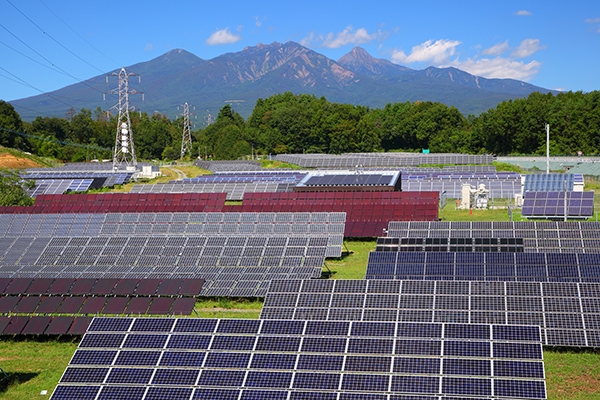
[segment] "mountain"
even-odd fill
[[[512,79],[484,79],[454,68],[429,68],[422,70],[415,70],[395,64],[387,60],[374,58],[358,46],[336,61],[294,42],[274,43],[248,47],[239,52],[227,53],[209,60],[204,60],[182,49],[172,50],[152,60],[126,67],[127,72],[140,74],[141,85],[134,76],[129,78],[129,88],[145,94],[145,102],[138,96],[130,96],[130,103],[147,113],[160,112],[174,119],[178,114],[177,107],[186,102],[196,107],[198,116],[215,115],[228,102],[244,117],[250,116],[257,99],[288,91],[323,96],[332,102],[347,103],[381,108],[389,103],[411,101],[434,101],[457,107],[464,115],[481,113],[506,100],[524,97],[537,91],[545,93],[549,90]],[[82,108],[107,110],[118,101],[116,96],[107,96],[103,102],[104,94],[119,85],[116,76],[109,79],[110,85],[106,85],[106,77],[102,75],[46,94],[11,101],[24,120],[33,120],[37,115],[63,117],[72,105],[77,111]]]

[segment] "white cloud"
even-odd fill
[[[255,16],[255,26],[257,27],[261,27],[263,23],[266,19],[266,17],[263,17]]]
[[[461,42],[455,40],[441,39],[435,41],[429,40],[412,48],[409,54],[401,50],[395,50],[391,56],[391,61],[400,64],[407,64],[425,62],[437,67],[446,67],[451,66],[467,72],[473,75],[489,78],[509,78],[518,80],[527,81],[534,77],[539,71],[542,65],[539,61],[533,60],[525,62],[518,59],[530,56],[539,50],[544,48],[538,39],[526,39],[507,56],[502,57],[501,55],[511,50],[508,41],[503,42],[482,50],[479,46],[474,47],[478,54],[463,61],[456,55],[457,49]],[[480,55],[488,56],[480,59]]]
[[[307,46],[311,44],[320,42],[320,46],[328,48],[339,48],[346,45],[358,45],[375,40],[384,36],[384,34],[380,31],[369,34],[365,28],[361,28],[354,30],[351,26],[347,26],[343,31],[336,34],[331,32],[324,36],[322,35],[317,35],[313,32],[301,40],[300,44]]]
[[[450,59],[455,53],[456,47],[461,44],[461,42],[452,40],[441,39],[434,42],[429,40],[419,45],[413,47],[411,52],[408,56],[401,50],[394,50],[391,57],[394,62],[400,63],[431,62],[437,65],[441,65],[449,63]]]
[[[520,16],[530,16],[533,14],[529,11],[525,10],[520,10],[516,12],[515,11],[515,15]]]
[[[154,49],[154,45],[151,43],[147,43],[145,46],[144,51],[152,51]]]
[[[600,33],[600,18],[589,18],[584,21],[589,24],[596,25],[596,32]]]
[[[525,81],[528,81],[538,73],[541,66],[540,62],[534,60],[528,63],[518,61],[503,57],[497,57],[489,59],[487,58],[481,59],[469,59],[465,61],[460,61],[456,60],[452,62],[452,66],[469,73],[473,75],[489,78],[499,78],[501,79],[508,78]]]
[[[483,50],[482,53],[486,55],[498,56],[506,52],[509,48],[509,46],[508,41],[506,41],[502,43],[499,43],[489,48]]]
[[[209,38],[205,41],[209,45],[216,45],[231,44],[236,42],[240,40],[241,36],[234,34],[230,32],[229,27],[224,29],[218,30],[209,36]]]
[[[540,39],[524,39],[521,43],[517,49],[511,54],[512,57],[517,58],[523,58],[528,57],[532,55],[538,51],[543,49],[546,47],[540,45]]]

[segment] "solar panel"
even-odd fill
[[[300,321],[161,319],[156,323],[138,323],[142,319],[134,319],[135,332],[130,329],[130,320],[125,324],[114,318],[96,319],[84,337],[55,392],[59,395],[75,385],[90,384],[100,387],[99,394],[114,393],[134,387],[144,389],[144,393],[156,388],[202,397],[213,396],[220,398],[325,398],[342,396],[347,399],[413,395],[418,396],[500,396],[494,385],[498,380],[515,382],[515,387],[502,390],[546,398],[539,328],[518,326],[511,337],[510,326],[501,326],[498,339],[494,339],[495,326],[424,323],[403,323]],[[162,343],[197,343],[201,346],[161,346]],[[147,350],[133,350],[130,346],[141,346]],[[492,348],[498,354],[492,359]],[[533,340],[536,328],[538,341]],[[529,335],[522,339],[519,332]]]

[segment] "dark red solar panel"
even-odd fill
[[[104,307],[106,300],[106,298],[102,296],[96,297],[87,297],[84,304],[80,311],[81,314],[97,314],[101,312]]]
[[[32,278],[14,278],[10,284],[5,290],[5,293],[10,294],[20,294],[25,293],[27,289],[30,285],[32,281]]]
[[[75,317],[67,316],[59,316],[54,318],[53,318],[49,324],[43,334],[50,335],[61,335],[67,333]]]
[[[65,297],[62,303],[59,307],[57,311],[59,313],[73,314],[77,314],[83,305],[84,299],[83,297]]]
[[[0,293],[5,293],[5,289],[7,288],[10,283],[12,279],[10,278],[0,278]]]
[[[44,313],[51,314],[55,313],[62,302],[64,298],[61,296],[53,296],[51,297],[43,297],[38,307],[37,313],[44,314]]]
[[[158,295],[170,295],[174,296],[178,294],[180,288],[183,282],[183,279],[164,279],[159,286],[156,293]]]
[[[18,302],[20,298],[19,296],[7,296],[0,298],[0,313],[6,313],[11,312]]]
[[[87,329],[93,318],[94,317],[76,317],[73,322],[68,332],[68,334],[73,335],[82,335],[86,333]]]
[[[48,294],[66,294],[70,292],[70,289],[76,280],[72,278],[56,278],[48,290]]]
[[[19,301],[17,305],[13,309],[13,313],[33,313],[36,309],[41,301],[41,297],[37,296],[21,296]]]
[[[110,294],[118,281],[117,279],[98,279],[92,288],[89,292],[91,294],[103,295]]]
[[[32,316],[27,324],[23,329],[21,333],[24,334],[37,334],[35,335],[43,334],[53,317],[47,316]]]
[[[161,281],[160,279],[142,279],[135,290],[134,294],[139,295],[154,295]]]
[[[77,279],[73,284],[70,290],[71,295],[72,294],[78,294],[82,295],[90,293],[92,288],[95,284],[97,279],[91,278],[84,278],[82,279]]]
[[[137,286],[140,280],[138,279],[123,279],[118,281],[112,291],[113,294],[122,295],[130,295],[134,293]]]
[[[180,295],[189,296],[195,296],[199,295],[201,290],[204,283],[204,279],[184,279],[179,292]]]
[[[23,329],[28,322],[30,317],[26,316],[14,316],[10,317],[9,324],[4,328],[3,334],[8,335],[16,335],[20,334]]]
[[[152,298],[148,297],[136,297],[131,299],[127,308],[125,312],[127,314],[146,314],[151,302],[152,302]]]
[[[176,298],[174,302],[172,307],[171,314],[178,315],[190,315],[194,308],[196,300],[195,298]]]
[[[10,319],[10,317],[0,317],[0,334],[2,334],[4,330],[9,323]]]
[[[150,307],[147,314],[169,314],[171,308],[173,303],[173,298],[168,298],[162,297],[164,298],[154,298]]]
[[[103,314],[114,314],[116,315],[123,314],[129,300],[129,297],[112,297],[107,300],[104,310]]]
[[[54,281],[54,278],[39,278],[33,280],[27,291],[28,294],[46,294],[46,293]]]

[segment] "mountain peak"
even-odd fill
[[[369,76],[373,76],[387,74],[392,74],[396,75],[401,72],[410,71],[410,69],[394,64],[387,60],[374,58],[364,48],[356,46],[350,52],[343,56],[338,61],[338,63],[351,71]]]

